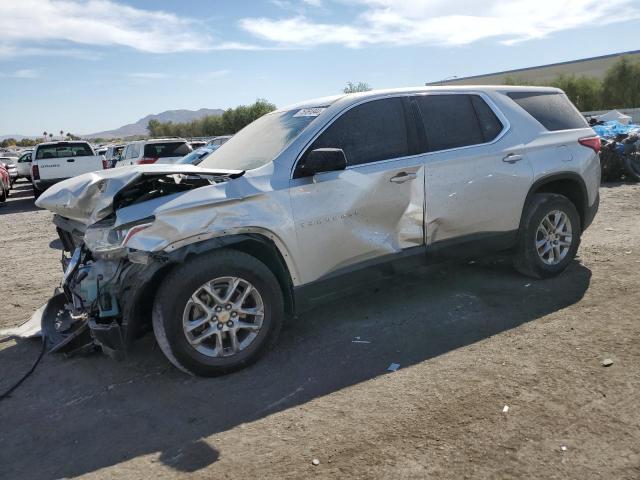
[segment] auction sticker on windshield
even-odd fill
[[[313,108],[305,108],[298,111],[294,116],[295,117],[315,117],[319,116],[322,112],[326,110],[326,107],[317,107]]]

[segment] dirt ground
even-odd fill
[[[448,478],[640,479],[640,233],[640,185],[603,186],[601,210],[593,226],[584,235],[579,259],[559,278],[537,282],[517,275],[503,258],[425,268],[303,316],[284,329],[279,346],[252,368],[218,379],[190,378],[168,365],[151,336],[142,340],[131,356],[120,363],[101,355],[69,359],[47,355],[36,371],[9,399],[0,402],[0,478],[51,479],[65,477],[108,478],[402,478]],[[35,209],[26,183],[6,205],[0,206],[0,328],[20,323],[47,299],[60,278],[58,245],[48,212]],[[38,341],[0,342],[0,392],[27,371],[40,349]],[[396,373],[385,371],[391,362],[401,364]],[[607,357],[615,363],[606,369],[600,362]]]

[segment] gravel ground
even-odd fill
[[[121,363],[99,355],[77,358],[46,356],[36,371],[9,399],[0,402],[0,478],[50,479],[63,477],[110,478],[374,478],[511,478],[640,479],[640,323],[638,319],[640,270],[640,185],[611,185],[601,188],[602,205],[595,223],[585,234],[579,260],[557,279],[536,282],[515,274],[503,258],[425,268],[303,316],[284,329],[279,346],[256,365],[237,374],[215,379],[190,378],[168,365],[151,336],[140,341],[137,350]],[[59,279],[59,252],[49,212],[36,210],[24,182],[6,205],[0,206],[0,246],[2,254],[0,327],[19,324],[47,299]],[[0,342],[0,392],[27,370],[40,351],[38,341]],[[401,364],[397,373],[385,371],[391,362]],[[605,357],[614,360],[611,367],[600,366]]]

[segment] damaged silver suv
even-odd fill
[[[309,101],[273,112],[246,127],[198,165],[140,165],[86,174],[54,185],[36,203],[55,213],[54,221],[66,252],[61,293],[51,301],[42,323],[55,350],[98,346],[111,355],[122,355],[134,340],[152,328],[163,352],[174,365],[191,374],[209,376],[229,372],[252,363],[275,342],[284,318],[335,296],[350,286],[391,275],[403,267],[493,251],[512,251],[516,269],[538,279],[561,273],[574,258],[582,234],[597,213],[600,175],[598,138],[562,91],[553,88],[483,87],[436,87],[368,92]]]

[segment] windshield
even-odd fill
[[[307,113],[310,109],[296,110],[271,113],[263,116],[240,131],[202,161],[199,166],[203,168],[215,168],[235,170],[251,170],[262,166],[272,161],[284,148],[292,140],[317,117],[318,113],[311,115]]]
[[[217,147],[209,146],[205,146],[207,147],[202,147],[195,150],[187,155],[176,161],[177,164],[192,164],[196,165],[200,162],[202,158],[216,150]]]

